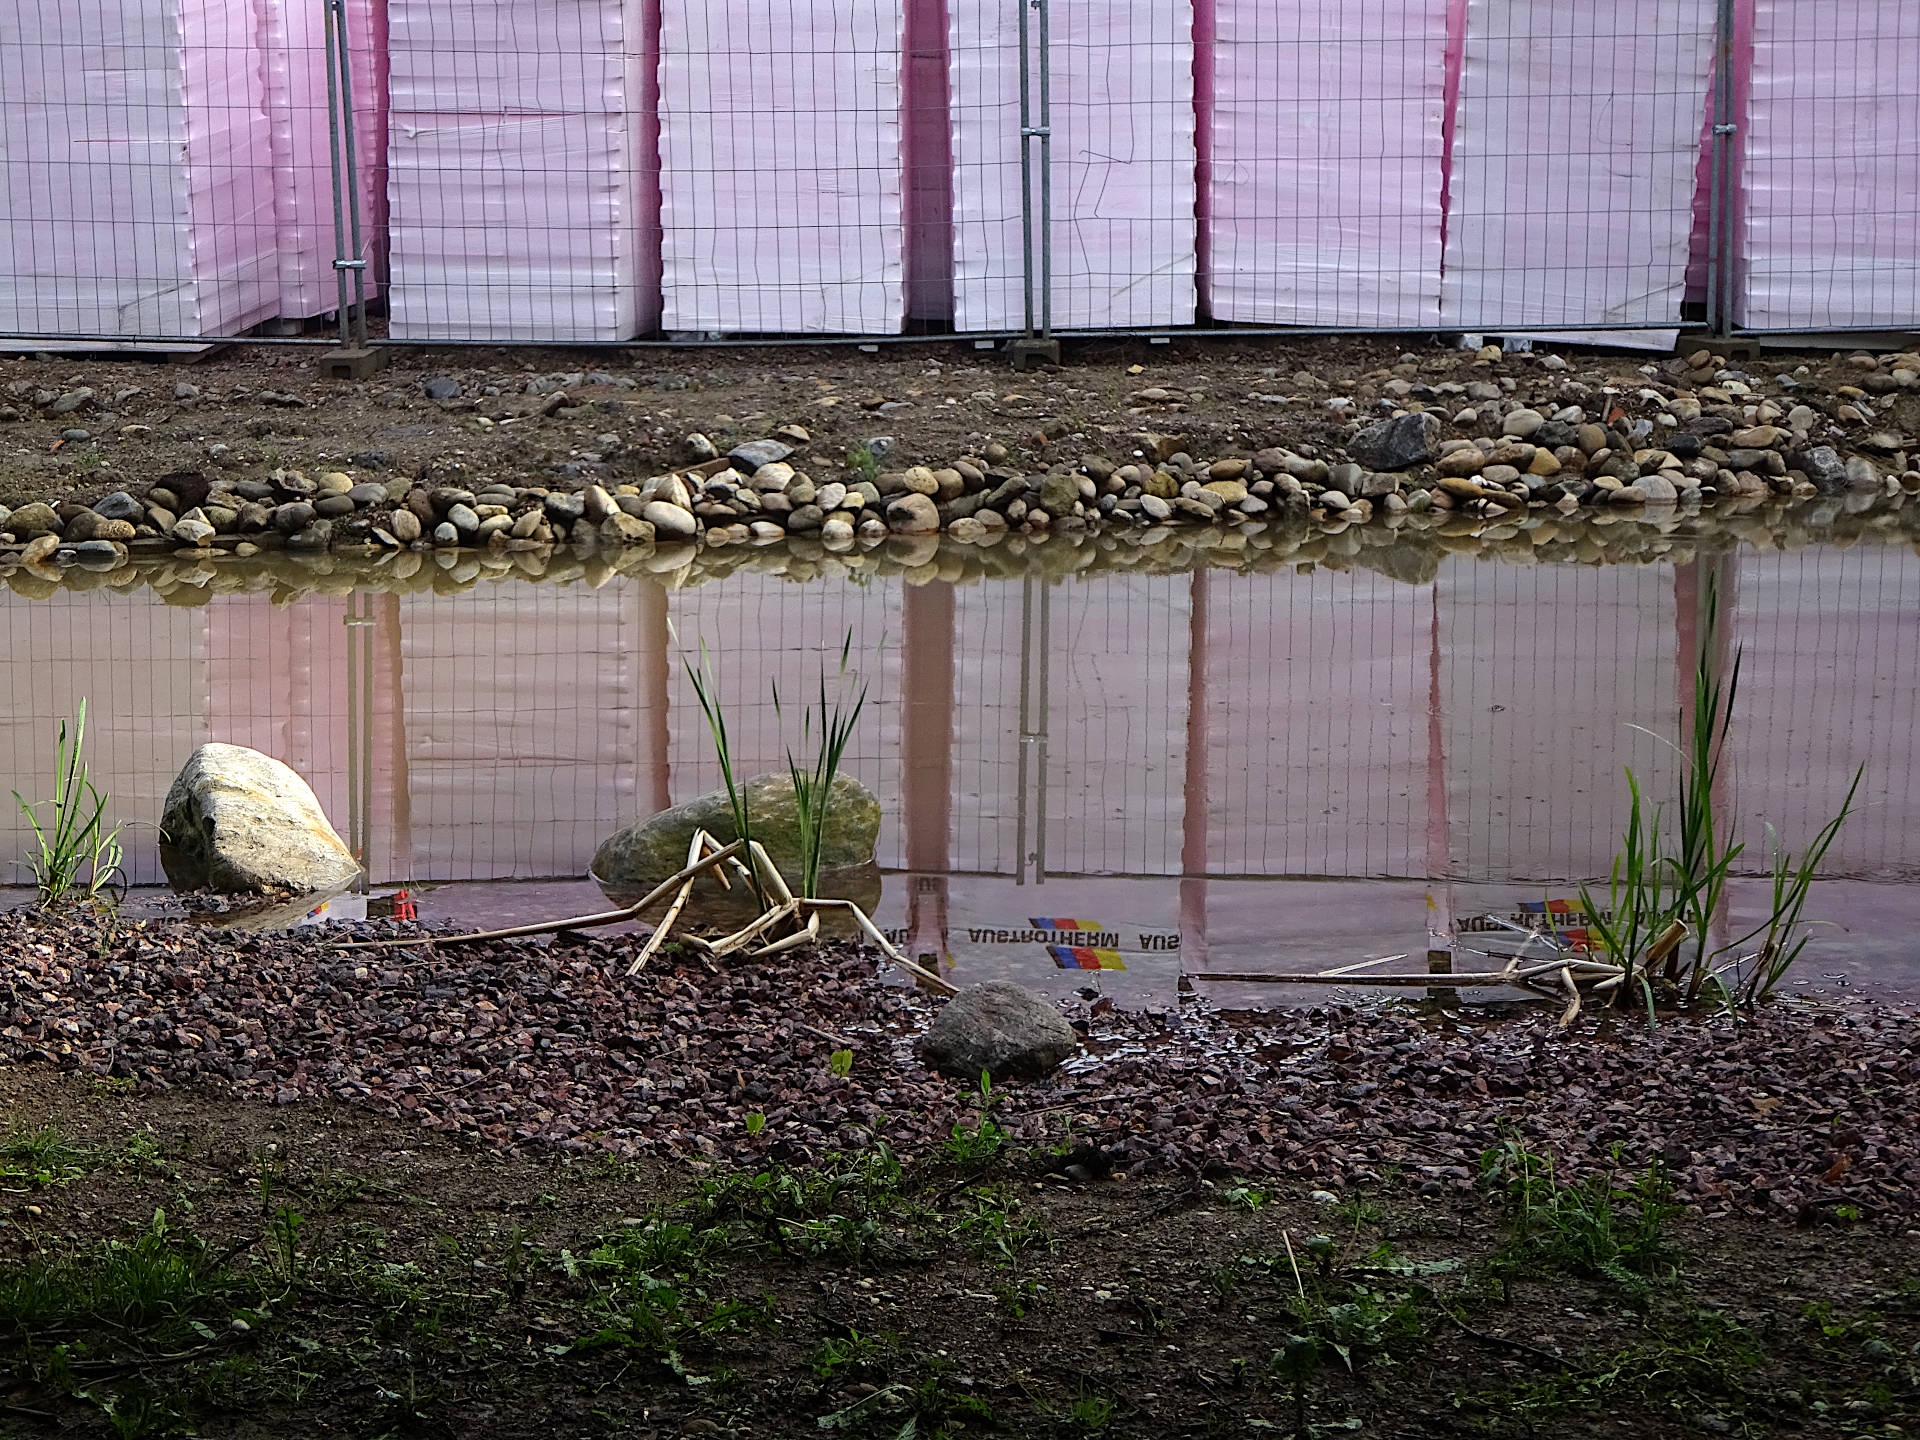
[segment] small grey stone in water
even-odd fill
[[[984,1070],[997,1079],[1017,1076],[1036,1077],[1049,1072],[1078,1049],[1078,1037],[1057,1008],[1041,996],[1009,981],[995,980],[963,990],[947,1002],[918,1046],[922,1057],[934,1070],[975,1081]]]
[[[1810,482],[1823,493],[1836,493],[1848,487],[1847,466],[1831,446],[1820,446],[1809,450],[1802,458],[1802,467]]]

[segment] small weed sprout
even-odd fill
[[[282,1205],[274,1214],[268,1228],[269,1260],[276,1278],[285,1286],[290,1288],[297,1282],[299,1269],[298,1234],[305,1221],[304,1217],[288,1206]]]
[[[83,754],[88,703],[82,698],[70,733],[66,720],[58,722],[54,796],[49,800],[29,803],[16,789],[12,796],[34,835],[34,847],[24,863],[33,875],[41,904],[60,905],[76,888],[86,902],[124,888],[123,853],[118,839],[122,826],[108,827],[104,821],[108,798],[92,784]],[[44,825],[40,813],[44,811],[52,812]]]
[[[992,1118],[992,1108],[995,1099],[990,1072],[982,1070],[978,1092],[978,1118],[972,1126],[956,1123],[949,1138],[944,1142],[947,1153],[955,1162],[968,1166],[981,1166],[997,1157],[1005,1148],[1010,1137],[1008,1131]]]
[[[839,1078],[847,1078],[851,1073],[854,1058],[852,1049],[835,1049],[829,1056],[828,1067],[830,1073]]]
[[[880,470],[879,459],[866,443],[849,448],[846,455],[846,466],[849,472],[849,484],[872,483],[877,480]]]
[[[1616,1188],[1613,1175],[1597,1176],[1577,1186],[1560,1183],[1551,1160],[1526,1150],[1520,1142],[1511,1139],[1482,1153],[1482,1183],[1504,1196],[1512,1216],[1512,1237],[1493,1264],[1505,1287],[1513,1274],[1537,1272],[1542,1266],[1584,1276],[1607,1279],[1638,1299],[1650,1294],[1652,1280],[1672,1274],[1672,1250],[1665,1239],[1665,1224],[1675,1211],[1670,1180],[1657,1162],[1632,1180],[1624,1191]]]
[[[755,1111],[746,1115],[744,1123],[748,1135],[756,1137],[761,1134],[765,1127],[766,1119],[764,1112]]]
[[[1231,1184],[1221,1192],[1222,1198],[1230,1208],[1253,1212],[1265,1207],[1272,1200],[1272,1191],[1240,1180]]]

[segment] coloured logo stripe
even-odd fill
[[[1123,971],[1127,968],[1118,950],[1063,946],[1056,945],[1047,947],[1059,968],[1070,969]]]

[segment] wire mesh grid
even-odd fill
[[[186,335],[235,333],[278,313],[280,283],[269,127],[252,9],[198,0],[78,0],[17,0],[0,14],[0,334],[135,333]]]
[[[1261,329],[1588,333],[1678,327],[1689,298],[1749,331],[1920,327],[1920,100],[1906,78],[1920,59],[1920,14],[1905,0],[1358,0],[1337,6],[1228,0],[20,0],[0,20],[0,336],[184,339],[295,331],[338,305],[337,261],[366,265],[396,341],[595,343],[940,331]],[[333,98],[325,44],[329,10],[341,21],[352,86]],[[336,240],[357,207],[362,239]]]
[[[1314,326],[1436,327],[1440,319],[1441,235],[1448,27],[1447,0],[1371,0],[1335,6],[1272,6],[1249,0],[1202,0],[1198,7],[1204,295],[1215,321]]]
[[[608,342],[652,329],[658,319],[659,181],[655,144],[656,0],[388,0],[388,36],[392,286],[390,332],[394,338]]]
[[[1509,326],[1589,328],[1678,325],[1692,233],[1699,137],[1716,25],[1715,0],[1622,0],[1600,7],[1583,0],[1467,0],[1451,139],[1441,311],[1445,323],[1470,331]]]
[[[1738,183],[1732,190],[1737,217],[1729,232],[1737,238],[1735,321],[1746,330],[1910,328],[1920,317],[1920,90],[1912,80],[1920,55],[1920,9],[1907,0],[1743,0],[1732,42],[1733,71],[1745,118],[1737,141]]]
[[[669,332],[888,333],[900,330],[905,314],[904,12],[900,0],[662,0],[661,141],[664,232],[664,323]]]

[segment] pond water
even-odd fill
[[[1182,985],[1230,1005],[1279,998],[1272,988],[1182,976],[1327,967],[1457,946],[1468,969],[1490,923],[1605,878],[1627,814],[1626,765],[1655,797],[1673,791],[1676,736],[1710,589],[1723,609],[1716,654],[1744,659],[1723,797],[1761,871],[1769,823],[1796,845],[1820,828],[1864,764],[1861,806],[1834,846],[1812,908],[1824,922],[1794,983],[1803,991],[1920,990],[1920,814],[1920,568],[1910,512],[1861,513],[1530,529],[1193,540],[1154,550],[1057,541],[985,554],[947,545],[595,559],[401,556],[376,565],[166,561],[53,582],[16,571],[0,596],[0,790],[47,793],[55,721],[89,699],[92,774],[130,830],[128,867],[140,885],[160,880],[151,821],[187,752],[208,739],[257,746],[301,771],[381,889],[406,886],[424,918],[518,922],[602,907],[584,872],[599,841],[640,816],[718,785],[720,773],[679,657],[706,641],[745,768],[776,768],[786,740],[770,694],[804,695],[848,636],[871,697],[845,766],[883,800],[881,925],[911,954],[937,957],[958,982],[1008,975],[1061,992],[1095,984],[1125,1003],[1170,1003]],[[1721,921],[1731,939],[1765,887],[1745,878]],[[0,856],[20,855],[27,833],[12,809],[0,822]]]

